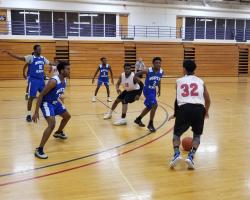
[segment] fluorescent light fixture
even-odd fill
[[[90,22],[74,22],[74,24],[90,24]]]
[[[79,34],[79,32],[71,31],[70,31],[67,33]]]
[[[41,13],[37,12],[19,12],[19,14],[25,14],[38,15]]]
[[[97,17],[99,15],[97,14],[79,14],[80,17],[85,16],[90,16]]]
[[[40,31],[34,30],[28,30],[28,32],[33,33],[40,33]]]
[[[84,28],[74,27],[70,27],[70,29],[76,30],[80,30]]]

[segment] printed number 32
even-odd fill
[[[181,85],[181,89],[183,89],[183,93],[181,94],[183,97],[194,96],[198,96],[198,91],[197,93],[198,87],[199,86],[195,83],[191,83],[190,86],[187,84],[185,84]],[[190,90],[191,87],[191,92]]]

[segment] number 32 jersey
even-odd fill
[[[177,89],[177,100],[178,106],[180,106],[186,104],[200,104],[205,105],[204,94],[204,84],[203,80],[193,75],[187,75],[183,77],[178,79],[177,79],[176,83]]]

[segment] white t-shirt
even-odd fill
[[[26,55],[25,57],[24,55],[25,61],[26,63],[31,64],[33,61],[34,55]],[[41,56],[39,57],[43,57],[45,62],[45,64],[49,64],[50,63],[49,60],[48,61],[45,57]]]
[[[178,106],[180,106],[186,104],[200,104],[205,105],[204,94],[204,84],[203,80],[194,75],[187,75],[183,77],[178,79],[177,79],[176,83],[177,87],[177,100]]]
[[[138,90],[140,89],[140,85],[138,83],[134,83],[134,76],[135,76],[134,72],[131,72],[130,76],[128,77],[127,78],[124,71],[121,75],[121,83],[126,91]]]

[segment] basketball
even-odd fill
[[[192,137],[186,137],[182,139],[182,146],[185,151],[190,151],[192,147],[192,139],[193,141]]]

